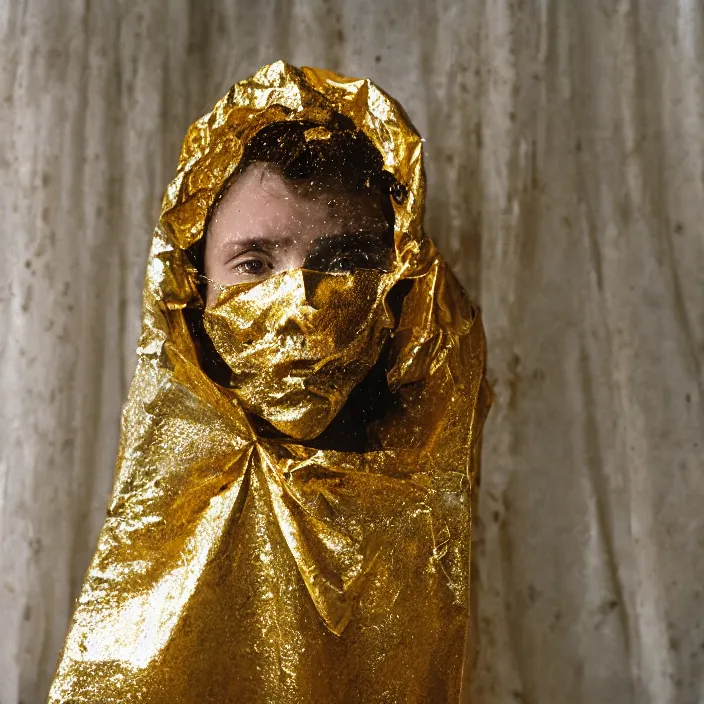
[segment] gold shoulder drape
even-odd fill
[[[480,318],[422,230],[424,190],[421,141],[402,109],[373,83],[277,62],[234,86],[212,111],[188,129],[175,178],[167,188],[148,263],[137,367],[124,412],[114,489],[94,558],[88,572],[49,698],[50,702],[136,703],[275,702],[450,702],[459,700],[469,609],[469,564],[471,512],[478,471],[481,428],[490,400],[485,380],[485,344]],[[267,123],[303,119],[328,128],[339,113],[352,119],[382,153],[386,167],[408,191],[404,200],[395,203],[396,279],[413,279],[393,341],[388,380],[400,401],[378,427],[381,449],[362,453],[330,451],[258,437],[231,391],[215,384],[201,371],[183,310],[199,303],[194,270],[184,253],[203,233],[205,217],[217,193],[237,165],[247,140]]]

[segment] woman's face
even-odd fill
[[[387,269],[391,264],[393,252],[389,230],[379,199],[367,194],[332,190],[310,181],[291,183],[286,181],[277,166],[258,162],[249,166],[234,182],[220,201],[209,224],[205,246],[204,265],[207,280],[207,306],[214,302],[218,293],[217,284],[228,285],[259,280],[278,272],[300,268],[339,272],[362,268]]]

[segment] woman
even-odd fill
[[[277,62],[237,85],[185,137],[176,179],[168,186],[149,258],[137,368],[124,412],[115,486],[95,556],[88,572],[49,698],[49,702],[219,702],[448,702],[459,701],[468,618],[470,520],[477,479],[481,426],[490,401],[485,380],[485,346],[480,318],[422,230],[424,188],[420,139],[399,106],[370,82]]]

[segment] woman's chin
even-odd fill
[[[331,423],[339,408],[333,408],[329,400],[313,394],[304,394],[308,397],[299,401],[286,404],[285,409],[281,407],[262,415],[271,425],[281,432],[297,440],[311,440],[319,436]]]

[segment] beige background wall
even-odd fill
[[[96,0],[3,0],[0,11],[0,704],[41,704],[102,516],[111,480],[120,407],[132,370],[145,257],[162,190],[169,180],[185,128],[235,81],[276,58],[372,77],[402,102],[426,139],[430,187],[427,226],[484,310],[496,402],[487,428],[478,551],[480,655],[474,679],[475,704],[693,704],[704,699],[704,6],[699,0]]]

